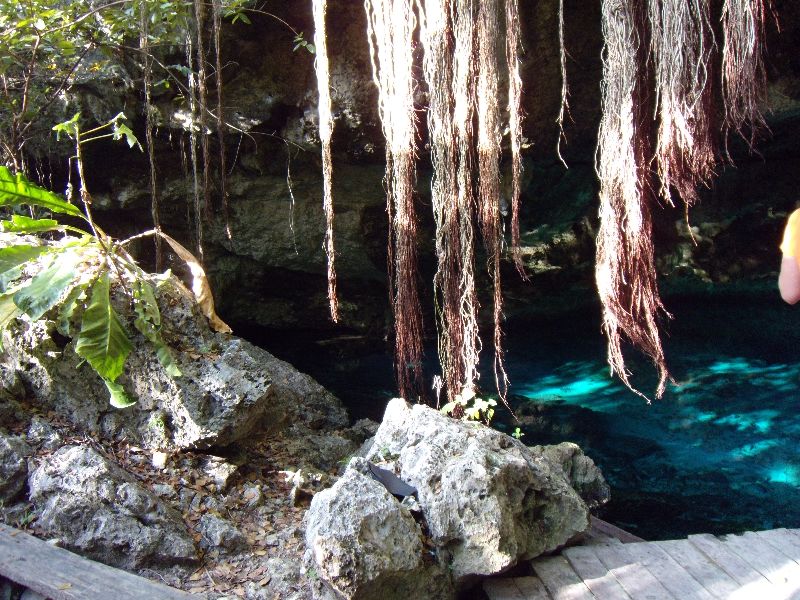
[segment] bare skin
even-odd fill
[[[795,305],[800,299],[800,268],[795,257],[787,256],[782,259],[778,283],[779,288],[782,299],[789,304]]]

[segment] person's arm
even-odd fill
[[[793,305],[800,301],[800,267],[794,257],[790,256],[786,256],[782,259],[778,283],[781,298],[786,302]]]
[[[800,208],[790,215],[785,228],[782,242],[780,247],[783,255],[779,276],[778,285],[781,296],[784,301],[792,305],[800,301],[800,264],[798,260],[800,256]]]

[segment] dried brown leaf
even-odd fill
[[[193,254],[178,242],[168,235],[161,232],[160,235],[172,248],[175,252],[188,266],[193,278],[192,287],[192,291],[201,310],[208,320],[212,328],[216,331],[223,333],[231,333],[232,329],[218,317],[214,309],[214,303],[208,279],[203,268]]]

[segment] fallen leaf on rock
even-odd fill
[[[271,578],[272,577],[268,576],[260,580],[258,583],[262,587],[267,585],[271,580]]]
[[[59,584],[57,587],[58,590],[66,590],[71,588],[73,584],[69,583],[62,583],[64,584]]]

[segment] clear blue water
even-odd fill
[[[512,406],[521,422],[515,423],[505,411],[498,411],[494,426],[509,431],[519,425],[528,445],[574,440],[601,467],[612,488],[612,500],[599,516],[647,539],[670,539],[698,532],[726,533],[777,527],[800,527],[800,307],[783,306],[776,294],[764,297],[673,299],[666,304],[676,317],[668,326],[667,355],[678,385],[670,386],[664,398],[649,405],[609,376],[597,314],[577,314],[508,325],[508,370],[512,383]],[[354,412],[379,418],[382,407],[392,393],[390,360],[384,352],[343,360],[308,370],[349,404]],[[645,360],[630,353],[636,383],[647,393],[654,388],[654,372]]]

